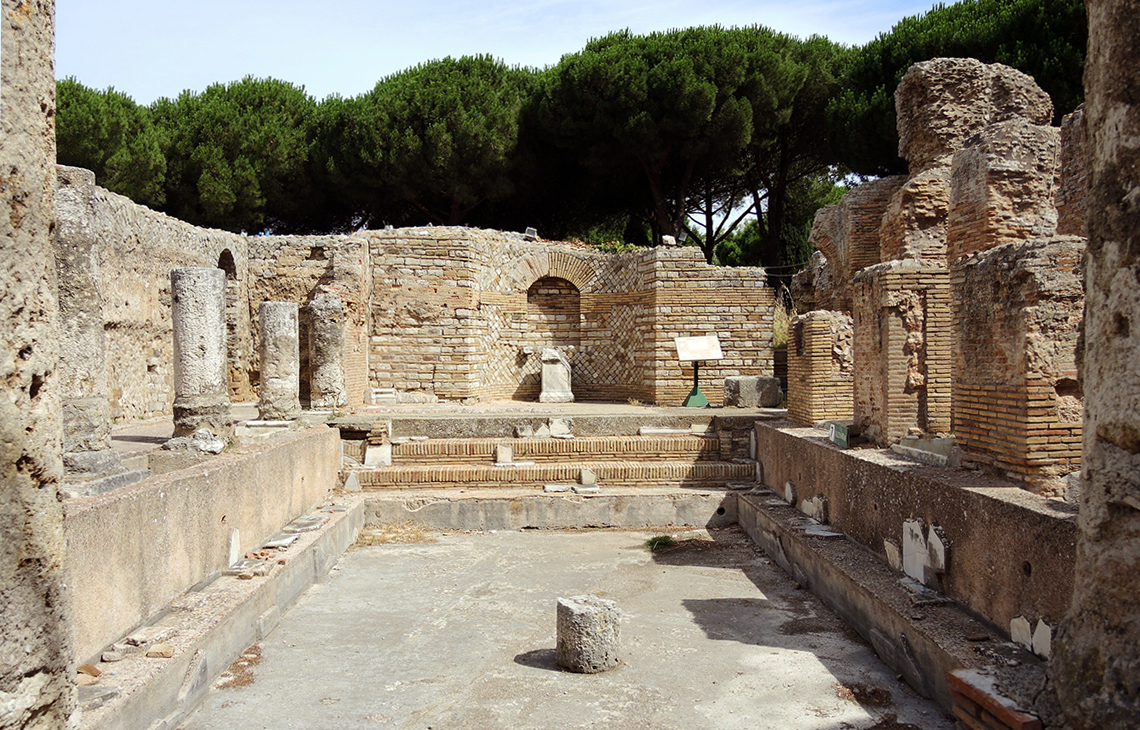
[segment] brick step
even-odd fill
[[[571,459],[578,461],[625,461],[720,460],[720,440],[715,437],[705,437],[686,434],[677,435],[584,437],[568,439],[552,438],[478,438],[440,439],[392,444],[392,463],[397,466],[425,463],[435,464],[442,460],[450,464],[494,464],[496,457],[496,447],[502,443],[513,447],[513,460],[546,463]]]
[[[353,469],[363,490],[379,490],[431,487],[499,488],[529,486],[541,489],[544,484],[570,484],[578,482],[583,464],[562,462],[500,467],[482,464],[416,465]],[[700,461],[696,462],[645,462],[616,461],[612,462],[592,462],[587,465],[594,472],[601,487],[655,487],[694,486],[713,487],[742,482],[752,482],[755,478],[755,465],[751,462]]]

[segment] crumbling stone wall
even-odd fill
[[[862,270],[855,278],[855,306],[853,311],[855,372],[854,393],[854,421],[864,434],[875,443],[892,443],[908,435],[947,434],[950,429],[950,358],[951,314],[949,274],[944,265],[905,260],[887,262]]]
[[[0,528],[4,537],[0,560],[0,728],[66,728],[75,706],[75,691],[69,671],[70,653],[66,594],[62,576],[64,550],[62,513],[57,493],[61,474],[61,419],[56,362],[59,353],[55,266],[51,237],[55,175],[53,40],[53,3],[48,0],[2,0],[0,28],[0,157],[3,161],[3,203],[8,215],[0,216],[0,493]]]
[[[1092,0],[1088,3],[1089,47],[1085,76],[1089,160],[1089,238],[1086,273],[1087,295],[1084,324],[1085,351],[1082,372],[1086,410],[1078,549],[1072,605],[1054,645],[1051,674],[1064,714],[1073,730],[1135,727],[1140,713],[1140,573],[1136,568],[1140,555],[1140,359],[1140,196],[1140,75],[1136,74],[1140,63],[1140,3],[1135,0]]]
[[[793,318],[788,343],[788,416],[798,423],[807,425],[826,420],[849,420],[853,418],[853,384],[854,380],[853,331],[851,316],[840,312],[814,311]]]
[[[981,130],[967,145],[953,154],[951,193],[947,254],[952,262],[963,256],[1009,242],[1050,235],[1056,233],[1057,215],[1053,199],[1060,135],[1057,128],[1032,123],[1024,119],[1012,119]]]
[[[93,260],[97,262],[99,295],[102,302],[111,417],[120,420],[133,420],[173,413],[173,338],[170,297],[170,270],[186,266],[216,267],[227,251],[241,287],[247,279],[246,237],[232,233],[199,228],[136,204],[124,197],[92,184],[89,190],[77,192],[76,200],[83,198],[91,201],[89,209],[60,210],[60,216],[86,220]],[[242,317],[244,337],[245,363],[251,359],[247,316]],[[253,399],[247,383],[235,393]]]
[[[953,267],[956,317],[959,333],[954,351],[953,416],[952,431],[970,458],[1038,491],[1061,492],[1066,487],[1060,478],[1079,469],[1083,410],[1076,360],[1083,301],[1081,261],[1086,241],[1081,236],[1034,239],[1010,243],[961,258]]]
[[[1058,235],[1075,235],[1087,237],[1087,196],[1089,163],[1083,105],[1063,118],[1060,133],[1060,155],[1056,190],[1057,230]]]
[[[849,311],[852,305],[851,278],[860,270],[884,260],[881,256],[881,230],[886,213],[896,193],[906,180],[904,176],[891,176],[868,182],[854,188],[837,204],[822,208],[816,213],[809,241],[825,257],[828,271],[827,286],[817,277],[814,309],[842,311]]]

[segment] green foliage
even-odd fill
[[[821,207],[837,203],[847,189],[837,183],[831,174],[825,173],[812,177],[805,177],[796,181],[789,192],[781,238],[773,245],[770,241],[762,224],[765,214],[749,222],[719,244],[716,250],[716,263],[731,266],[762,266],[769,268],[773,282],[787,279],[809,261],[813,251],[809,238],[816,211]]]
[[[432,61],[383,79],[370,93],[345,103],[339,127],[340,155],[335,162],[345,174],[358,180],[371,201],[369,208],[373,218],[394,212],[393,201],[402,201],[435,224],[454,225],[465,221],[478,205],[507,199],[514,190],[511,176],[518,139],[520,110],[533,79],[533,72],[509,67],[489,55]]]
[[[196,224],[252,233],[266,231],[287,232],[306,229],[303,222],[312,188],[306,172],[313,143],[317,104],[301,88],[279,80],[248,77],[236,83],[211,85],[202,93],[183,92],[176,100],[161,99],[152,106],[153,116],[166,133],[167,180],[166,185],[167,213]]]
[[[691,182],[733,167],[751,136],[752,107],[740,93],[746,79],[747,58],[741,32],[712,27],[636,36],[624,31],[593,40],[580,53],[567,55],[544,79],[538,104],[538,119],[545,134],[557,146],[576,155],[592,174],[645,187],[656,237],[676,234],[682,229]]]
[[[137,105],[127,96],[111,88],[101,92],[86,87],[72,77],[57,82],[57,108],[56,117],[57,159],[59,163],[85,168],[94,172],[98,184],[114,192],[122,194],[141,204],[158,208],[164,201],[163,185],[166,171],[166,161],[162,151],[161,134],[154,124],[148,109]]]
[[[1031,75],[1053,100],[1056,121],[1081,103],[1084,48],[1087,42],[1087,21],[1082,0],[967,0],[951,5],[938,4],[928,13],[903,19],[893,29],[855,51],[846,74],[845,89],[828,108],[829,138],[844,164],[853,171],[870,176],[906,172],[906,164],[897,155],[897,135],[893,91],[910,65],[937,57],[972,57],[987,63],[1004,63]]]

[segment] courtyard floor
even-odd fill
[[[282,619],[279,627],[224,674],[198,710],[180,726],[185,730],[224,728],[404,728],[421,730],[605,728],[803,730],[950,730],[952,723],[936,704],[919,698],[878,661],[873,651],[807,591],[801,589],[736,528],[672,533],[680,546],[664,552],[649,552],[644,545],[654,532],[613,530],[464,533],[370,532],[344,555],[325,581],[312,587]],[[617,601],[624,615],[621,631],[621,667],[600,675],[578,675],[558,670],[554,663],[556,598],[590,593]]]

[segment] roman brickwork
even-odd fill
[[[851,420],[853,416],[853,385],[854,381],[853,330],[851,317],[841,312],[813,311],[792,319],[788,342],[788,416],[798,423],[807,425],[826,420]]]

